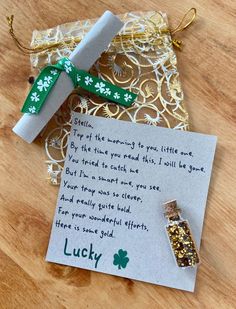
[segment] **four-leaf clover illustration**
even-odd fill
[[[56,75],[58,72],[58,70],[54,69],[49,72],[53,75]]]
[[[36,113],[36,109],[35,106],[30,106],[28,110],[29,110],[29,112],[33,114]]]
[[[115,99],[119,99],[120,98],[120,94],[117,92],[115,92],[113,96]]]
[[[72,70],[72,63],[69,61],[65,61],[64,66],[64,68],[67,74],[69,74]]]
[[[44,79],[44,81],[48,83],[49,85],[51,83],[52,79],[52,77],[50,76],[45,76]]]
[[[111,92],[110,88],[106,88],[104,92],[105,95],[111,95]]]
[[[44,82],[41,78],[37,83],[37,88],[40,92],[45,91],[46,91],[49,86],[49,85],[45,80]]]
[[[129,94],[127,92],[124,96],[124,100],[127,102],[131,100],[132,98],[133,97]]]
[[[102,82],[98,82],[95,84],[95,88],[97,88],[96,91],[102,93],[105,91],[105,84]]]
[[[39,100],[39,94],[38,96],[37,92],[33,92],[30,98],[32,100],[30,101],[38,102]]]
[[[114,256],[113,265],[118,266],[118,269],[125,268],[126,268],[128,261],[129,263],[129,258],[127,256],[127,251],[120,249],[119,248],[118,253],[114,254]]]
[[[93,81],[93,79],[91,77],[87,76],[85,78],[85,84],[87,85],[91,85]]]

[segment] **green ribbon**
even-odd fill
[[[34,83],[31,90],[28,95],[23,106],[21,111],[24,113],[37,114],[39,113],[48,95],[55,84],[62,71],[64,71],[68,74],[72,81],[75,88],[79,86],[84,89],[105,99],[116,103],[121,105],[127,107],[131,106],[137,96],[136,94],[114,85],[108,82],[94,76],[83,70],[77,69],[71,61],[67,58],[62,58],[57,64],[53,65],[46,66],[41,72]]]

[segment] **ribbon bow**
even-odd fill
[[[77,69],[71,61],[67,58],[62,58],[54,65],[50,65],[45,67],[41,72],[34,83],[26,99],[21,111],[24,113],[37,114],[39,113],[48,95],[56,82],[62,71],[65,71],[71,79],[75,88],[79,86],[84,89],[101,97],[121,105],[127,107],[131,106],[137,96],[138,95],[114,85],[108,82],[94,76],[83,70]]]

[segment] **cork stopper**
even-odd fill
[[[176,200],[173,200],[169,201],[165,203],[164,202],[165,213],[164,213],[166,218],[170,220],[179,220],[180,218],[180,212],[181,212],[179,208],[178,209]]]

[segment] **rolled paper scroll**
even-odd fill
[[[114,15],[110,11],[106,11],[102,16],[95,24],[80,43],[78,45],[71,54],[69,58],[78,69],[89,70],[90,68],[99,57],[104,50],[106,49],[113,38],[122,27],[123,23]],[[70,78],[65,72],[62,72],[55,85],[48,96],[42,109],[38,115],[24,114],[22,117],[17,123],[13,129],[14,132],[27,142],[31,143],[37,136],[67,98],[74,88]]]

